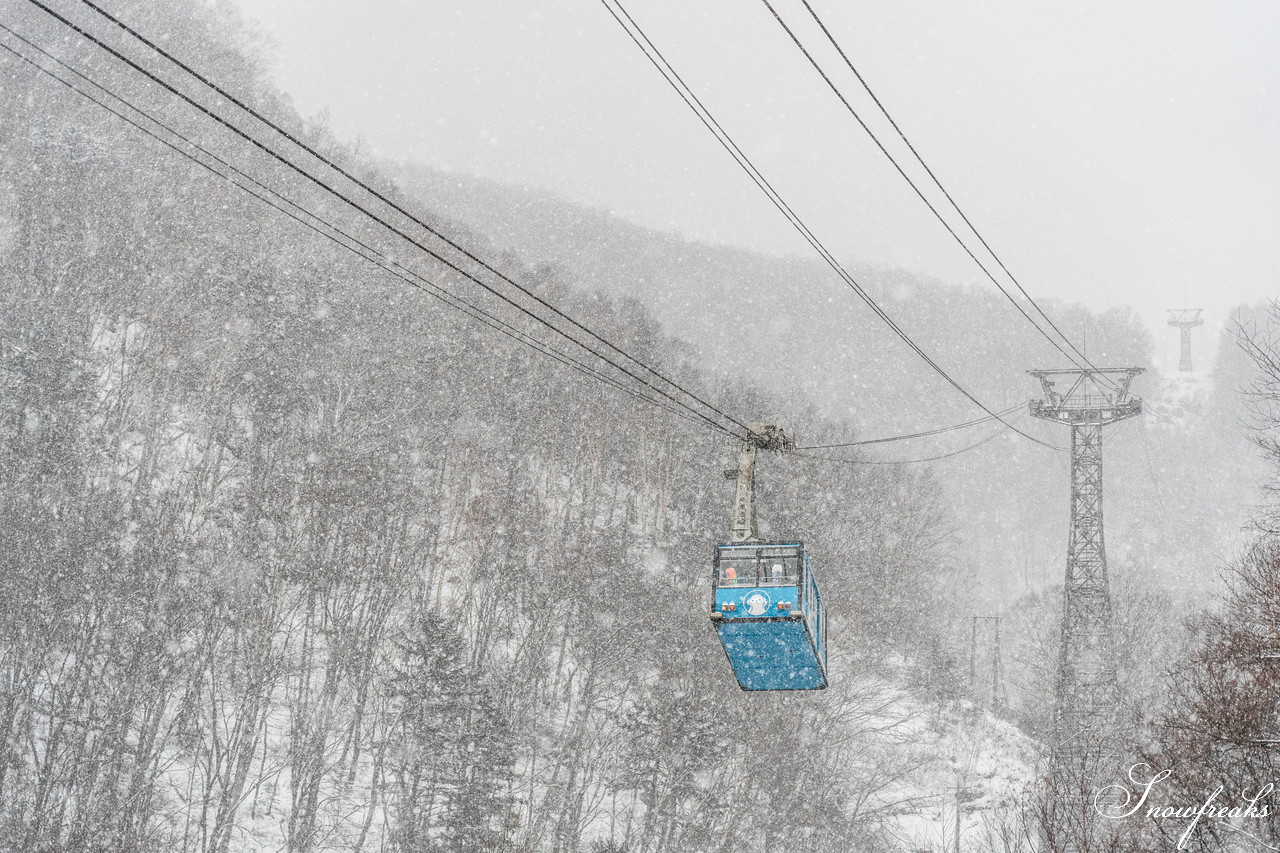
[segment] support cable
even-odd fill
[[[527,346],[567,366],[632,396],[700,426],[708,426],[739,441],[737,434],[647,396],[490,314],[475,304],[453,294],[412,269],[408,268],[254,177],[64,61],[1,22],[0,29],[181,142],[186,149],[167,139],[76,85],[1,42],[0,47],[37,71],[67,88],[215,176],[221,178],[308,229],[499,333]],[[816,446],[808,449],[834,448],[901,440],[951,431],[991,420],[987,417],[920,433],[841,444]],[[224,168],[223,172],[192,154],[193,149]],[[237,175],[250,186],[235,180],[230,173]],[[1007,414],[1020,407],[1014,407],[1000,414]]]
[[[474,283],[623,373],[679,406],[701,417],[707,416],[662,388],[656,386],[604,353],[582,341],[432,249],[424,243],[370,210],[252,136],[210,108],[203,105],[39,0],[27,0],[34,6],[194,108],[302,177]],[[80,0],[85,4],[197,79],[333,168],[415,223],[565,320],[723,419],[741,428],[747,436],[752,434],[747,425],[634,358],[609,341],[467,251],[414,215],[329,160],[218,87],[118,20],[87,0]],[[725,432],[734,432],[718,424]]]
[[[450,293],[419,274],[403,266],[315,214],[267,187],[246,173],[201,147],[118,96],[95,83],[99,88],[183,141],[265,190],[355,244],[348,245],[310,222],[303,220],[293,213],[192,156],[188,152],[157,136],[84,92],[79,93],[101,106],[216,175],[220,176],[305,226],[397,276],[411,285],[419,288],[488,326],[533,348],[564,364],[599,379],[612,386],[672,413],[698,423],[704,424],[735,439],[742,439],[739,435],[644,380],[608,358],[484,283],[475,277],[393,226],[260,142],[250,137],[243,131],[209,109],[200,104],[72,22],[55,12],[38,0],[28,1],[135,70],[272,157],[356,210],[421,249],[429,255],[501,299],[559,334],[665,397],[687,411],[682,412],[661,401],[656,400],[628,387],[614,379],[522,332],[472,304]],[[217,92],[345,176],[417,223],[466,256],[526,293],[524,288],[436,231],[396,204],[290,134],[269,121],[210,81],[188,67],[127,26],[100,9],[88,0],[80,0],[113,22]],[[596,338],[699,403],[730,421],[747,429],[745,425],[680,386],[618,348],[610,342],[561,312],[535,295],[529,294],[535,299]],[[942,429],[923,433],[851,443],[847,446],[869,443],[900,440],[962,428],[995,418],[1000,419],[1006,412],[991,412],[988,417]],[[80,90],[14,51],[8,51],[76,91]],[[85,76],[46,52],[40,52],[87,80]],[[1023,435],[1038,443],[1053,447],[1019,431]],[[966,393],[973,402],[988,411],[980,402]],[[908,343],[928,361],[927,357],[907,339]],[[955,384],[947,374],[935,367],[949,381]],[[885,316],[886,321],[896,328],[891,319]],[[23,38],[5,27],[14,37]],[[41,50],[27,40],[21,39],[36,49]]]
[[[843,448],[893,442],[931,436],[953,431],[988,422],[997,418],[994,414],[954,425],[919,432],[879,438],[832,444],[801,446],[794,449],[798,450],[819,450]],[[1009,416],[1025,407],[1020,403],[996,413],[1001,416]]]
[[[807,0],[800,0],[834,48],[916,159],[982,245],[1037,312],[1090,368],[1098,369],[1089,360],[1086,353],[1077,347],[1030,295],[973,224],[910,141],[856,68],[834,36]]]
[[[792,209],[723,128],[625,8],[619,0],[601,0],[603,5],[679,96],[773,204],[833,270],[912,351],[958,392],[990,416],[1009,424],[950,375],[910,337],[841,264]],[[1011,427],[1020,435],[1037,444],[1058,451],[1067,449],[1040,439],[1016,427]]]
[[[914,148],[857,71],[806,0],[801,0],[837,50],[925,170],[966,224],[1026,299],[1075,352],[1075,357],[1044,330],[982,262],[946,220],[871,129],[768,0],[761,0],[776,21],[844,106],[915,193],[961,248],[1005,297],[1038,332],[1076,367],[1082,367],[1077,356],[1093,370],[1098,370],[1045,314],[990,247]],[[1112,383],[1111,379],[1103,377],[1105,382]]]
[[[81,3],[214,92],[398,213],[485,270],[580,330],[590,335],[611,350],[748,433],[746,424],[701,399],[678,383],[639,360],[544,299],[429,223],[340,164],[263,114],[207,77],[90,0],[80,0]],[[28,0],[42,7],[38,0]]]
[[[1009,421],[1003,423],[996,431],[974,443],[954,451],[927,457],[902,460],[861,460],[838,457],[831,457],[798,450],[795,452],[802,458],[826,462],[853,465],[872,465],[881,466],[915,464],[937,461],[951,458],[968,453],[992,441],[1011,429],[1016,430],[1013,425],[1021,421],[1027,416],[1025,415],[1013,418]]]

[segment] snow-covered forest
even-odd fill
[[[1043,754],[1051,719],[1067,515],[1067,462],[1004,431],[967,455],[909,466],[883,463],[955,449],[956,443],[762,458],[758,482],[763,531],[808,544],[830,616],[830,688],[817,694],[740,692],[708,621],[712,549],[728,528],[736,443],[555,361],[517,338],[539,332],[519,316],[502,335],[247,192],[217,164],[227,160],[444,289],[469,293],[462,275],[412,254],[268,155],[217,127],[30,4],[3,3],[0,115],[0,851],[520,851],[573,852],[943,850],[963,830],[965,850],[1020,851],[1041,844]],[[110,8],[313,147],[611,342],[729,411],[789,424],[812,446],[848,441],[962,420],[973,411],[899,380],[902,355],[884,343],[873,317],[800,296],[821,274],[815,263],[691,241],[528,190],[373,157],[298,113],[268,78],[260,36],[222,4],[130,2]],[[1280,471],[1280,308],[1242,305],[1211,370],[1178,378],[1154,369],[1156,343],[1133,313],[1045,301],[1067,327],[1087,329],[1094,360],[1143,367],[1144,419],[1108,434],[1108,539],[1128,752],[1182,773],[1191,801],[1210,778],[1239,789],[1271,779],[1270,752],[1236,749],[1275,716],[1278,686],[1239,661],[1268,649],[1280,576],[1271,485]],[[989,291],[866,263],[858,273],[913,331],[987,397],[1010,406],[1039,394],[1026,372],[1048,356],[1025,329],[972,342],[971,329],[1002,309]],[[972,616],[1003,615],[1005,699],[994,704],[973,671]],[[1172,826],[1145,825],[1112,839],[1110,849],[1162,850]],[[146,111],[135,114],[56,62],[64,62]],[[33,66],[37,64],[114,107],[125,121]],[[1220,830],[1206,824],[1193,843],[1223,850]],[[815,392],[815,370],[843,385],[842,396]]]

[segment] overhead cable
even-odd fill
[[[997,419],[995,415],[989,415],[980,418],[957,424],[919,432],[850,442],[797,447],[796,450],[819,450],[843,448],[895,442],[937,435],[981,424]],[[1023,404],[1017,404],[1001,411],[997,415],[1004,416],[1009,416],[1023,408]]]
[[[1003,423],[995,432],[972,444],[954,451],[926,457],[902,460],[864,460],[825,456],[797,450],[797,454],[803,458],[833,463],[853,465],[869,465],[884,466],[914,464],[938,461],[955,457],[968,453],[992,441],[1011,429],[1016,430],[1013,425],[1024,418],[1019,417]]]
[[[363,190],[488,272],[580,330],[590,335],[615,353],[749,433],[747,425],[699,398],[676,382],[642,362],[561,310],[435,227],[340,164],[230,92],[91,0],[80,0],[81,3],[193,78]],[[28,1],[49,11],[39,0]],[[69,26],[75,26],[64,19]]]
[[[910,141],[856,68],[834,36],[807,0],[800,0],[848,67],[919,163],[985,249],[1028,301],[1050,326],[1091,369],[1098,370],[1088,358],[1086,353],[1069,338],[1030,295],[973,224]],[[1104,375],[1104,380],[1111,384],[1115,382]]]
[[[736,434],[715,423],[698,418],[663,401],[649,397],[488,313],[474,304],[453,294],[416,272],[402,265],[335,225],[264,184],[81,72],[46,51],[1,22],[0,29],[27,45],[200,153],[213,160],[259,189],[241,183],[116,109],[2,42],[0,48],[206,170],[223,179],[303,226],[390,273],[405,282],[503,335],[523,344],[564,365],[605,383],[629,395],[700,426],[708,426],[737,438]],[[281,200],[275,202],[264,193]]]
[[[705,419],[715,422],[710,416],[617,362],[615,358],[586,343],[434,250],[418,239],[367,208],[245,131],[212,109],[200,103],[85,29],[52,9],[40,0],[27,0],[34,6],[116,58],[305,179],[508,304],[675,404]],[[609,341],[467,251],[414,215],[339,167],[333,166],[336,170],[461,253],[479,264],[556,314],[717,416],[737,426],[748,436],[751,431],[746,424],[639,361]],[[231,96],[215,84],[194,72],[136,32],[86,0],[80,0],[163,56],[280,133],[296,141],[292,136]],[[331,162],[322,155],[301,143],[296,143],[324,162]],[[723,431],[733,433],[731,429],[718,424]]]
[[[680,97],[770,201],[834,271],[908,347],[936,373],[962,395],[992,417],[1008,423],[954,378],[917,344],[839,262],[774,188],[724,129],[629,13],[619,0],[600,0],[606,9]],[[1012,427],[1018,434],[1039,445],[1059,451],[1064,448],[1042,440],[1016,427]]]
[[[682,412],[672,408],[668,403],[654,399],[636,391],[581,362],[531,337],[472,304],[452,294],[347,233],[294,202],[281,195],[227,162],[197,145],[187,138],[105,89],[108,93],[180,139],[204,153],[271,194],[355,244],[348,245],[312,223],[299,218],[296,214],[265,198],[259,193],[238,183],[187,152],[141,127],[124,116],[120,117],[212,172],[228,180],[293,219],[371,262],[380,266],[410,284],[421,289],[501,333],[520,341],[567,365],[601,380],[640,399],[663,408],[675,414],[691,419],[695,417],[701,422],[721,432],[740,439],[738,434],[634,374],[526,308],[520,305],[393,226],[261,142],[252,138],[248,134],[208,108],[200,104],[77,25],[60,15],[38,0],[28,0],[34,5],[148,78],[272,157],[356,210],[424,251],[429,255],[483,288],[587,351],[600,358],[660,394],[686,411]],[[461,253],[525,292],[524,288],[512,281],[479,258],[435,230],[404,209],[299,140],[238,100],[214,83],[156,46],[151,41],[100,9],[88,0],[80,1],[113,22],[218,93],[246,111],[337,171],[408,217]],[[743,428],[748,429],[744,424],[694,395],[656,371],[636,359],[535,295],[530,294],[535,299],[613,349],[697,402]],[[852,443],[844,446],[899,440],[958,429],[988,420],[1000,418],[1007,413],[991,412],[987,418],[917,434]],[[79,93],[119,116],[118,112],[99,102],[86,93]],[[82,74],[46,52],[42,52],[83,78]],[[76,87],[53,75],[49,75],[77,91]],[[32,63],[36,68],[48,74],[47,69],[41,68],[38,64]],[[32,61],[11,50],[26,62]],[[970,396],[973,401],[986,410],[980,402]],[[1025,436],[1044,445],[1032,436]]]
[[[806,1],[805,5],[854,73],[932,179],[971,230],[1024,296],[1076,353],[1067,352],[1059,342],[1049,335],[983,263],[951,226],[854,108],[842,92],[768,0],[761,0],[775,20],[877,147],[950,235],[986,276],[1036,331],[1077,367],[1082,367],[1077,356],[1092,368],[1097,370],[1047,316],[1000,260],[916,151],[856,70]]]

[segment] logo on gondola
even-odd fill
[[[761,590],[753,590],[744,598],[744,603],[747,615],[754,616],[760,616],[764,615],[768,612],[771,602],[769,596]]]

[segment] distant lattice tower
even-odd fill
[[[1179,368],[1180,372],[1188,373],[1192,372],[1190,329],[1203,325],[1204,321],[1200,316],[1204,309],[1167,309],[1170,316],[1167,325],[1179,328],[1181,333],[1181,347]]]
[[[1030,401],[1031,415],[1071,426],[1071,518],[1064,589],[1064,607],[1053,722],[1053,777],[1061,795],[1074,791],[1063,803],[1082,818],[1063,830],[1068,839],[1064,850],[1089,849],[1084,839],[1091,831],[1086,797],[1100,771],[1105,773],[1115,727],[1118,698],[1110,596],[1104,542],[1103,516],[1102,427],[1142,413],[1142,401],[1128,393],[1132,379],[1144,369],[1131,367],[1082,370],[1034,370],[1028,372],[1040,380],[1045,399]]]

